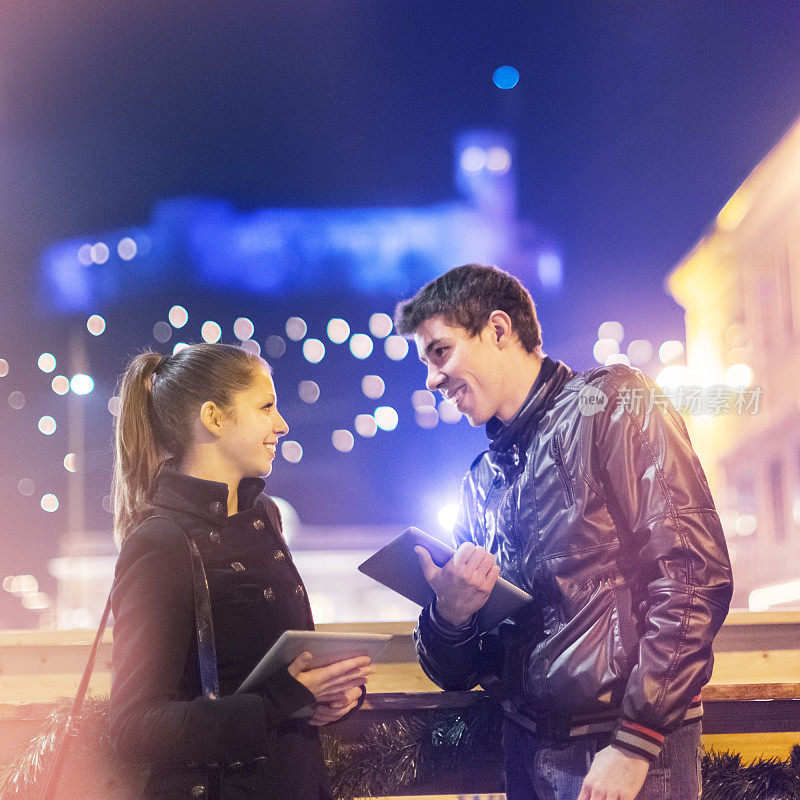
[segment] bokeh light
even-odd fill
[[[172,353],[173,355],[181,351],[189,346],[187,343],[180,341],[174,345]]]
[[[80,263],[85,266],[89,266],[93,263],[92,254],[92,246],[89,244],[85,244],[78,248],[77,256]]]
[[[314,338],[308,338],[303,344],[303,354],[307,361],[311,363],[318,363],[325,357],[325,345],[321,340]]]
[[[630,342],[627,348],[627,354],[631,363],[640,366],[648,364],[653,357],[653,349],[652,345],[648,340],[642,339],[635,339]]]
[[[108,401],[107,406],[108,410],[114,417],[118,417],[120,412],[121,401],[120,397],[115,395],[111,397]]]
[[[387,431],[392,431],[397,427],[399,420],[398,414],[396,410],[389,406],[381,406],[375,409],[374,416],[378,428]]]
[[[398,335],[392,335],[385,339],[384,346],[385,353],[388,358],[395,361],[400,361],[404,359],[408,353],[409,348],[407,340],[403,337]]]
[[[4,377],[8,375],[9,369],[9,365],[6,359],[0,359],[0,377]]]
[[[35,487],[33,481],[28,478],[21,478],[18,483],[17,488],[20,495],[27,497],[31,496],[34,492]]]
[[[182,305],[173,305],[168,313],[168,319],[170,324],[177,329],[181,328],[187,324],[189,317],[187,310]]]
[[[691,370],[687,366],[681,365],[670,365],[661,370],[656,377],[657,384],[663,389],[668,392],[673,392],[682,386],[687,386],[693,384],[693,378]]]
[[[436,427],[439,421],[439,414],[435,407],[429,406],[422,406],[415,411],[415,421],[418,426],[425,429],[431,429]]]
[[[55,370],[57,362],[55,357],[50,353],[42,353],[38,359],[38,366],[41,371],[47,373],[51,373]]]
[[[101,506],[103,510],[110,514],[113,514],[113,503],[112,498],[110,494],[103,495],[101,502]]]
[[[125,261],[130,261],[137,255],[137,243],[131,237],[125,237],[117,244],[117,251],[120,258]]]
[[[438,411],[441,421],[448,424],[456,424],[462,419],[463,415],[452,401],[448,400],[442,400],[438,406]]]
[[[92,392],[94,388],[94,381],[89,375],[78,373],[70,380],[70,388],[72,392],[78,395],[86,395]]]
[[[463,150],[460,157],[460,166],[463,171],[468,172],[477,172],[483,169],[486,163],[486,153],[482,148],[475,146],[470,146]]]
[[[749,365],[742,363],[730,365],[726,372],[725,382],[728,386],[736,388],[743,387],[748,387],[753,384],[754,374],[752,369]]]
[[[290,463],[299,463],[303,456],[303,447],[296,441],[289,440],[281,443],[281,453],[283,458]]]
[[[540,254],[537,260],[537,270],[538,276],[543,285],[547,287],[556,287],[560,286],[563,276],[563,266],[560,258],[557,254],[550,252],[545,252]]]
[[[310,404],[314,403],[320,398],[320,387],[316,382],[309,380],[302,380],[298,386],[298,395],[303,402]]]
[[[373,341],[367,334],[357,333],[350,338],[349,348],[353,356],[361,360],[368,358],[371,354],[373,350]]]
[[[235,337],[241,341],[245,341],[251,339],[254,334],[255,330],[253,322],[248,317],[239,317],[234,321],[233,329]]]
[[[411,396],[411,402],[413,407],[417,410],[424,407],[436,408],[436,402],[435,395],[429,391],[424,389],[414,390]]]
[[[102,316],[95,314],[89,317],[86,324],[87,330],[94,336],[100,336],[106,329],[106,322]]]
[[[344,319],[338,318],[332,318],[327,325],[327,334],[330,340],[336,344],[342,344],[347,340],[350,334],[350,326]]]
[[[265,348],[268,357],[274,359],[279,358],[285,354],[286,350],[286,342],[281,336],[275,335],[270,335],[265,342]]]
[[[352,450],[355,442],[353,434],[348,430],[344,429],[334,430],[331,437],[333,446],[340,452],[348,452]]]
[[[519,71],[512,66],[504,65],[494,70],[493,77],[493,83],[499,88],[505,90],[512,89],[518,84],[520,77]]]
[[[203,323],[201,327],[201,336],[204,341],[208,343],[215,343],[220,340],[222,333],[220,325],[214,321],[209,320]]]
[[[604,360],[604,365],[622,364],[630,366],[630,361],[629,357],[625,354],[619,353],[614,354],[612,353]]]
[[[156,341],[162,344],[168,342],[172,335],[172,327],[167,322],[159,321],[153,325],[153,336]]]
[[[662,343],[659,348],[659,360],[665,365],[682,357],[686,351],[684,345],[681,341],[675,340],[667,340]]]
[[[605,321],[599,327],[597,337],[599,339],[612,339],[619,343],[624,339],[624,329],[621,323],[614,321]]]
[[[261,356],[261,347],[258,341],[252,339],[248,339],[241,342],[241,349],[255,356]]]
[[[600,364],[605,364],[609,356],[619,354],[619,344],[617,340],[612,338],[600,338],[595,344],[593,348],[593,355],[596,361]]]
[[[393,327],[393,322],[391,317],[387,314],[380,312],[371,314],[369,321],[369,330],[374,337],[383,339],[391,334]]]
[[[76,472],[77,466],[77,461],[75,453],[69,453],[64,457],[63,464],[66,470],[73,473]]]
[[[107,245],[101,241],[92,246],[90,252],[92,261],[96,264],[101,265],[107,262],[110,255],[110,251]]]
[[[21,410],[25,405],[26,399],[24,394],[20,391],[14,391],[10,393],[8,398],[8,402],[11,407],[16,410]]]
[[[38,422],[38,428],[40,432],[46,435],[51,435],[56,432],[57,425],[55,419],[51,416],[45,415],[40,418]]]
[[[59,507],[59,501],[56,495],[51,493],[47,493],[41,497],[40,505],[43,510],[51,513],[57,511]]]
[[[285,330],[287,337],[293,341],[300,341],[307,335],[307,324],[302,318],[293,316],[288,319],[285,326]]]
[[[441,507],[437,514],[437,519],[442,528],[448,532],[452,532],[458,517],[459,507],[457,503],[450,503]]]
[[[43,610],[47,608],[51,605],[51,601],[46,593],[38,592],[31,592],[24,595],[21,600],[21,603],[24,608],[31,610]]]
[[[356,416],[354,426],[358,434],[363,437],[368,438],[375,436],[378,428],[374,417],[369,414],[360,414]]]
[[[51,387],[54,392],[59,395],[66,395],[70,387],[69,381],[64,375],[56,375],[51,382]]]
[[[371,399],[378,399],[382,397],[385,391],[385,383],[381,377],[377,375],[367,375],[362,378],[361,385],[362,391],[365,396]]]
[[[508,150],[502,147],[493,147],[489,149],[486,158],[486,165],[488,170],[496,174],[504,174],[508,172],[511,166],[511,156]]]
[[[24,574],[20,575],[5,576],[2,585],[4,590],[19,597],[32,592],[37,592],[39,588],[38,583],[34,575],[29,574]]]

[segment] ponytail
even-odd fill
[[[115,453],[112,488],[115,539],[120,546],[126,535],[141,518],[149,505],[152,486],[159,467],[166,456],[157,442],[151,421],[150,404],[150,389],[154,374],[162,360],[161,355],[151,350],[136,356],[130,363],[120,382],[120,405],[115,434]]]
[[[256,370],[266,365],[264,361],[239,347],[221,344],[196,343],[166,357],[150,350],[134,357],[122,377],[119,390],[120,408],[115,430],[115,453],[112,488],[115,539],[120,546],[134,526],[143,520],[150,510],[155,479],[162,464],[169,456],[181,459],[191,443],[193,421],[205,401],[212,401],[221,408],[229,407],[234,394],[250,387]]]

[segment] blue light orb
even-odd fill
[[[518,84],[520,76],[518,70],[510,66],[501,66],[494,71],[493,76],[493,82],[498,88],[506,90],[514,88]]]
[[[92,378],[85,374],[76,374],[70,382],[70,387],[73,393],[80,395],[86,395],[92,392],[94,388],[94,382]]]

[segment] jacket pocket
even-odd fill
[[[563,444],[560,432],[556,431],[553,436],[550,442],[550,453],[561,480],[566,496],[567,507],[571,507],[574,503],[574,488],[571,477],[567,469],[563,453]]]

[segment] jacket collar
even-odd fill
[[[152,501],[154,507],[188,514],[209,520],[218,521],[227,517],[228,484],[200,479],[178,472],[171,460],[164,463],[156,478]],[[245,478],[240,481],[238,488],[238,508],[240,513],[251,509],[264,488],[265,482],[260,478]]]
[[[495,415],[486,424],[486,433],[490,440],[490,449],[496,452],[508,451],[515,444],[519,445],[523,450],[527,448],[536,425],[552,405],[561,389],[572,374],[570,368],[562,362],[554,360],[545,355],[538,374],[528,395],[515,416],[505,426]]]

